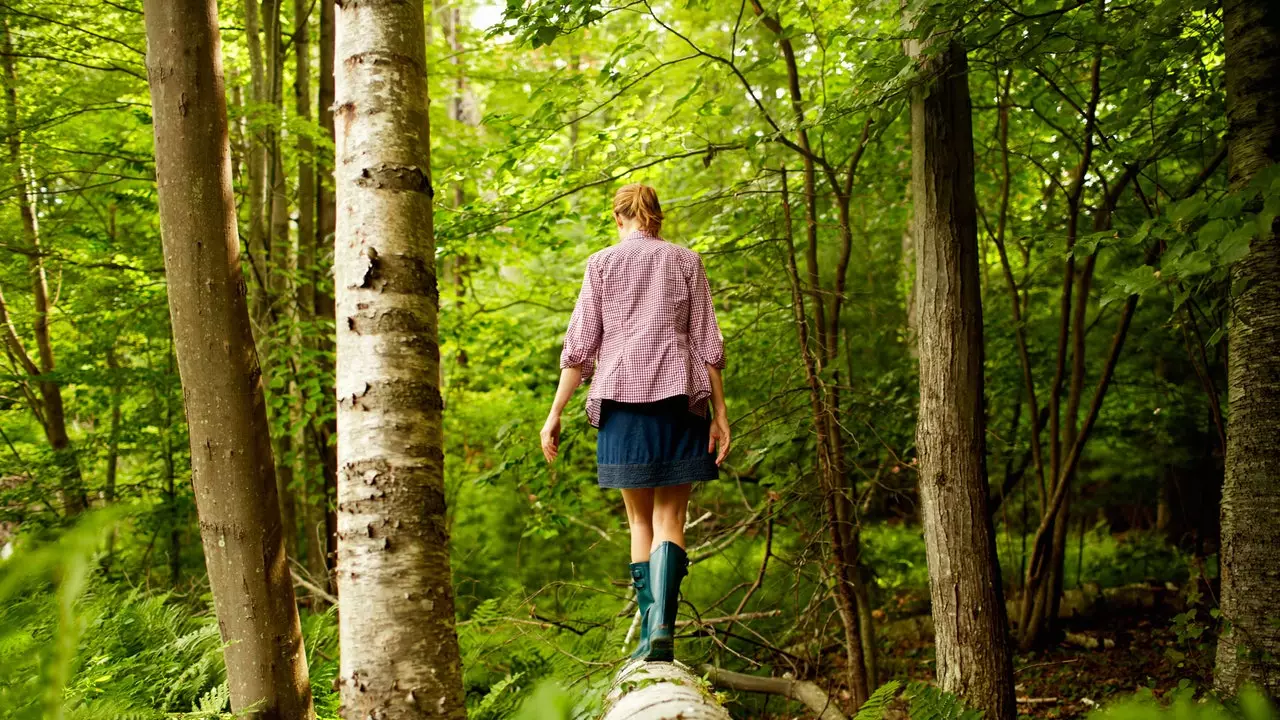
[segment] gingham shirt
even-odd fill
[[[588,258],[582,287],[565,336],[560,367],[581,367],[583,382],[592,381],[586,404],[590,424],[599,427],[601,399],[623,402],[651,402],[677,395],[687,395],[689,411],[705,418],[711,389],[707,366],[725,368],[724,347],[700,255],[640,230]]]

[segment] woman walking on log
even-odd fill
[[[715,479],[731,444],[720,371],[725,367],[724,349],[701,257],[694,251],[669,243],[660,236],[663,215],[655,189],[635,183],[621,188],[614,198],[613,214],[620,241],[589,256],[581,290],[564,339],[559,385],[540,439],[548,463],[558,455],[562,412],[576,388],[584,381],[591,382],[586,404],[589,423],[598,429],[597,459],[599,487],[621,489],[631,532],[631,574],[641,614],[640,641],[632,659],[671,661],[680,584],[688,569],[684,532],[687,505],[693,482]]]

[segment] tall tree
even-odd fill
[[[464,718],[460,657],[455,628],[443,474],[442,404],[439,383],[438,302],[429,159],[424,10],[422,0],[397,3],[340,3],[336,18],[335,109],[338,212],[334,255],[337,310],[338,548],[338,590],[342,609],[340,687],[346,719]]]
[[[920,497],[936,635],[937,673],[942,688],[958,694],[993,720],[1011,720],[1016,717],[1006,615],[992,523],[988,510],[985,434],[983,324],[978,258],[971,109],[965,48],[956,39],[940,35],[923,47],[918,40],[907,44],[924,78],[911,91],[913,238],[915,242],[920,403],[917,428]]]
[[[35,319],[32,327],[37,353],[33,358],[22,341],[10,316],[4,296],[0,292],[0,322],[5,328],[7,350],[39,391],[39,398],[28,396],[32,409],[42,426],[58,467],[60,496],[67,516],[77,515],[89,506],[77,455],[68,435],[61,385],[51,375],[56,369],[49,319],[52,306],[44,263],[37,210],[31,194],[31,183],[25,168],[21,128],[18,121],[18,76],[7,14],[0,25],[3,35],[3,62],[5,93],[7,142],[14,184],[26,242]]]
[[[316,299],[318,240],[315,227],[316,211],[316,170],[314,145],[311,133],[303,132],[297,135],[298,164],[297,168],[297,236],[299,273],[295,299],[298,319],[309,321],[314,319]],[[300,429],[293,442],[303,460],[303,498],[304,554],[307,570],[316,578],[327,578],[325,527],[325,488],[323,482],[317,487],[310,475],[316,461],[324,462],[324,458],[316,458],[309,441],[318,436],[314,426],[296,423]],[[308,0],[294,0],[295,29],[294,40],[296,69],[295,90],[295,113],[302,122],[312,123],[311,96],[311,15],[313,4]]]
[[[215,0],[147,0],[144,6],[148,44],[147,64],[152,96],[158,197],[173,337],[185,396],[191,449],[192,478],[208,574],[223,641],[233,712],[252,710],[258,717],[309,720],[313,715],[306,657],[283,540],[260,372],[246,304],[231,179],[230,153],[217,7]]]
[[[261,128],[261,120],[258,116],[269,97],[269,84],[264,66],[260,24],[260,0],[245,0],[243,10],[245,18],[245,35],[250,67],[250,91],[247,106],[247,168],[249,201],[248,224],[248,244],[249,264],[252,269],[250,287],[252,291],[251,311],[255,322],[265,328],[269,304],[267,290],[267,257],[269,253],[266,218],[268,153]]]
[[[291,412],[296,391],[295,374],[290,366],[287,347],[294,344],[291,335],[296,325],[293,283],[297,259],[289,228],[289,208],[283,146],[283,83],[285,56],[282,32],[282,0],[265,0],[261,5],[263,25],[267,51],[266,78],[272,112],[268,139],[268,193],[266,213],[268,231],[267,258],[259,266],[267,275],[269,301],[272,307],[267,316],[272,328],[262,327],[262,338],[270,338],[271,349],[268,354],[272,359],[264,370],[270,386],[283,401],[277,405],[279,417],[273,417],[272,421],[277,430],[273,435],[278,493],[287,549],[291,557],[297,557],[297,503],[294,496],[294,451]]]
[[[334,119],[332,107],[334,99],[334,3],[320,1],[319,5],[317,114],[322,132],[332,145],[334,139]],[[323,450],[321,461],[324,477],[326,560],[331,571],[336,563],[337,549],[336,496],[336,419],[331,417],[319,427]],[[318,153],[316,157],[316,248],[332,248],[336,219],[332,153]],[[320,284],[320,276],[332,277],[331,260],[322,259],[318,251],[314,309],[318,324],[325,329],[321,332],[320,351],[327,356],[333,349],[332,337],[335,314],[334,299],[326,284]],[[332,379],[334,368],[324,367],[324,377]]]
[[[1280,225],[1274,215],[1269,226],[1252,239],[1248,255],[1232,267],[1228,344],[1228,403],[1227,448],[1221,506],[1221,610],[1229,625],[1218,641],[1215,683],[1221,691],[1232,692],[1245,682],[1257,683],[1274,696],[1280,696],[1280,623],[1276,623],[1275,598],[1280,595],[1280,482]],[[1280,76],[1280,7],[1267,0],[1227,0],[1223,4],[1230,186],[1240,191],[1260,173],[1280,161],[1280,88],[1274,80]]]

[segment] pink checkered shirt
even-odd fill
[[[688,410],[705,418],[711,387],[706,365],[725,368],[724,349],[701,256],[643,231],[636,231],[588,258],[583,284],[565,336],[560,367],[581,367],[584,381],[592,381],[586,404],[590,424],[599,427],[601,399],[623,402],[650,402],[681,394],[689,396]]]

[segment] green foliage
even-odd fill
[[[620,182],[657,184],[667,214],[664,235],[704,254],[729,352],[726,380],[735,446],[721,481],[697,490],[689,539],[701,557],[687,582],[685,614],[780,611],[731,636],[681,640],[689,657],[790,671],[762,638],[828,673],[839,634],[828,595],[825,511],[816,476],[814,434],[785,266],[787,238],[808,260],[801,157],[792,147],[798,126],[835,169],[847,168],[866,126],[869,140],[852,182],[847,250],[831,177],[820,166],[815,184],[813,255],[821,282],[832,284],[840,257],[849,257],[838,356],[821,370],[826,385],[842,388],[840,424],[874,608],[915,613],[929,595],[913,459],[918,389],[906,308],[912,290],[907,96],[919,77],[904,55],[899,4],[761,4],[782,28],[777,36],[745,5],[704,0],[664,5],[512,0],[495,6],[462,0],[434,11],[427,57],[439,288],[447,498],[468,707],[474,718],[586,717],[614,663],[625,655],[627,522],[618,497],[595,487],[594,434],[581,415],[581,390],[567,414],[560,461],[544,464],[535,440],[554,390],[557,353],[587,255],[613,242],[608,201]],[[1207,388],[1223,387],[1226,271],[1280,207],[1276,172],[1231,190],[1220,167],[1194,186],[1225,136],[1220,11],[1205,1],[1143,0],[1128,4],[971,4],[910,2],[923,15],[912,36],[959,22],[970,56],[983,299],[990,481],[994,490],[1015,477],[996,520],[1005,585],[1021,577],[1039,502],[1015,328],[1023,330],[1042,409],[1055,368],[1063,261],[1095,262],[1084,364],[1087,384],[1098,377],[1118,304],[1139,294],[1133,328],[1074,485],[1064,585],[1181,581],[1199,529],[1153,532],[1155,504],[1213,511],[1211,496],[1164,497],[1181,480],[1211,485],[1221,476]],[[72,444],[91,499],[124,507],[114,537],[44,552],[27,544],[69,523],[57,491],[62,468],[26,395],[40,385],[13,363],[0,367],[0,532],[9,537],[32,580],[0,601],[0,659],[20,669],[0,678],[0,707],[114,718],[226,712],[218,639],[205,584],[159,242],[140,3],[14,1],[4,13],[14,32],[23,161],[32,174],[44,269],[57,291],[51,321],[56,370],[43,377],[64,391]],[[319,428],[333,418],[331,322],[274,295],[275,323],[255,327],[272,437],[299,504],[322,496]],[[292,107],[252,101],[243,4],[221,4],[241,236],[249,236],[247,158],[250,145],[283,129],[284,190],[295,217],[300,136],[316,141],[315,158],[333,157],[328,135]],[[0,280],[19,339],[33,351],[32,256],[11,191],[1,219]],[[336,718],[337,640],[333,613],[302,615],[318,716]],[[1098,134],[1070,248],[1064,190],[1080,161],[1085,72],[1101,47]],[[250,286],[260,272],[331,295],[328,237],[309,256],[287,252],[243,260]],[[1205,608],[1174,622],[1185,643],[1206,643],[1213,621]],[[995,240],[1003,242],[1026,309],[1015,326]],[[778,38],[794,45],[801,114],[797,119]],[[1136,169],[1104,230],[1090,225],[1128,169]],[[961,712],[923,689],[911,696],[931,718]],[[786,238],[778,168],[788,169],[794,225]],[[315,529],[300,519],[289,535],[313,561]],[[742,697],[744,713],[767,714],[766,700]],[[767,558],[768,571],[750,598],[745,595]],[[1000,117],[1008,123],[1009,153],[1000,145]],[[294,86],[290,60],[280,86]]]
[[[962,699],[951,693],[946,692],[930,684],[916,681],[907,684],[904,695],[909,701],[909,715],[912,720],[980,720],[982,713],[966,706]]]
[[[872,693],[858,710],[855,720],[882,720],[890,704],[897,698],[902,687],[902,683],[895,681],[890,681],[883,684]]]
[[[1132,696],[1107,705],[1090,713],[1089,720],[1164,720],[1168,718],[1179,720],[1274,720],[1280,716],[1275,707],[1259,690],[1251,686],[1244,687],[1237,697],[1222,702],[1212,697],[1195,698],[1196,692],[1194,685],[1185,680],[1163,702],[1155,697],[1149,690],[1140,691]]]
[[[177,712],[188,718],[228,718],[229,700],[218,625],[208,595],[185,598],[109,581],[93,572],[105,537],[122,513],[119,509],[92,513],[53,541],[27,543],[0,565],[0,664],[0,719],[159,720]],[[332,613],[317,615],[304,612],[303,621],[318,719],[336,720],[337,698],[330,685],[336,673],[336,616]]]

